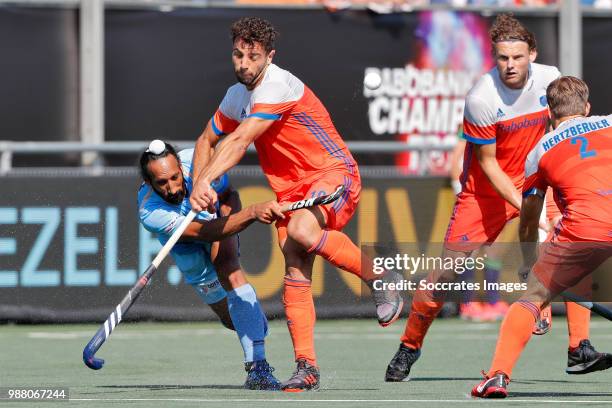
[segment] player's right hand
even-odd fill
[[[251,208],[252,209],[254,218],[258,221],[265,224],[270,224],[278,219],[284,219],[285,217],[281,210],[281,207],[277,201],[270,201],[268,202],[260,203],[252,205]]]

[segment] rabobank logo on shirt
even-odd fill
[[[509,133],[514,132],[519,130],[533,127],[538,126],[547,126],[549,118],[547,114],[540,116],[532,119],[528,118],[519,119],[518,121],[511,121],[509,124],[508,121],[501,123],[499,123],[498,128],[500,131]]]
[[[542,95],[539,100],[541,105],[542,107],[543,105],[543,107],[547,105],[547,100],[546,95]]]

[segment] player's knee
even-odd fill
[[[231,275],[235,273],[241,269],[241,265],[239,260],[236,256],[235,258],[226,258],[219,262],[215,262],[215,267],[218,276],[221,281],[227,281]]]
[[[237,236],[236,236],[225,239],[219,245],[218,250],[214,256],[213,261],[219,279],[227,290],[229,290],[227,284],[231,279],[231,275],[235,273],[241,269],[239,253],[239,241]],[[234,287],[233,285],[230,289]]]
[[[239,265],[237,268],[227,273],[222,273],[218,271],[218,277],[221,284],[226,291],[230,291],[243,285],[248,283],[245,275]]]
[[[319,234],[317,233],[319,229],[307,220],[299,221],[301,220],[294,220],[292,219],[289,223],[287,227],[287,233],[288,237],[300,244],[303,248],[308,249],[312,247],[317,243],[319,238]]]

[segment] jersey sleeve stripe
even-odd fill
[[[240,124],[238,121],[233,119],[222,112],[219,108],[215,113],[213,117],[212,123],[213,127],[213,131],[219,136],[233,132]]]
[[[281,114],[276,114],[260,112],[256,112],[251,114],[247,116],[247,118],[254,117],[269,120],[277,120],[281,118]]]
[[[464,128],[464,136],[472,137],[472,139],[487,140],[496,138],[496,125],[492,124],[492,125],[479,126],[472,123],[465,118],[463,122]]]
[[[211,122],[212,128],[214,132],[217,136],[221,136],[225,134],[225,133],[220,130],[216,125],[214,115],[211,120]]]
[[[496,139],[494,138],[490,139],[486,139],[476,138],[469,135],[464,132],[463,137],[469,142],[476,144],[482,145],[486,145],[496,143]]]
[[[523,193],[523,196],[524,198],[530,196],[535,195],[541,198],[544,198],[545,196],[545,192],[535,187],[533,187]]]

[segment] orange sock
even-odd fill
[[[297,280],[286,277],[284,279],[284,286],[283,301],[289,332],[292,339],[296,361],[299,359],[305,359],[311,364],[316,366],[316,357],[314,347],[314,329],[316,316],[311,288],[311,282],[306,280]]]
[[[429,328],[442,307],[444,302],[424,301],[419,301],[415,300],[412,303],[410,312],[404,333],[401,338],[402,343],[407,346],[414,349],[420,349]]]
[[[314,252],[324,258],[335,266],[353,274],[364,280],[372,279],[376,276],[372,273],[372,262],[351,240],[347,235],[339,231],[333,230],[323,230],[317,244],[308,250],[308,252]]]
[[[492,363],[488,375],[493,376],[497,371],[502,372],[511,378],[513,368],[517,361],[522,351],[531,337],[534,324],[539,315],[540,309],[539,305],[525,301],[519,301],[511,305],[502,323]]]
[[[569,348],[573,349],[579,346],[580,341],[589,338],[590,318],[591,314],[590,310],[575,303],[566,301],[568,333],[569,333]]]

